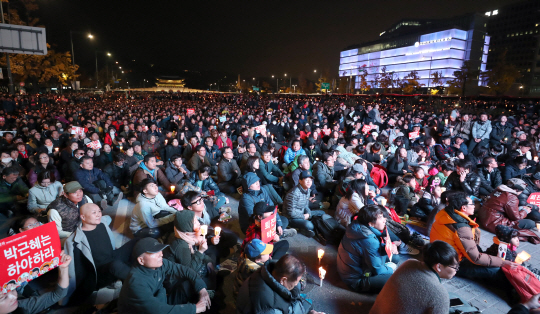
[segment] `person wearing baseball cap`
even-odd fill
[[[210,309],[211,301],[204,282],[193,270],[188,267],[163,259],[163,250],[168,247],[155,239],[149,237],[139,240],[133,249],[132,256],[136,261],[122,287],[118,301],[118,307],[119,313],[200,313]],[[172,279],[170,287],[166,289],[163,283],[166,278]],[[189,303],[195,296],[195,292],[198,292],[199,300],[196,304]]]
[[[300,233],[308,237],[312,237],[316,234],[313,232],[314,226],[310,219],[314,216],[322,216],[325,212],[321,210],[310,210],[309,205],[310,199],[311,187],[313,184],[313,176],[309,170],[305,170],[300,173],[299,184],[289,191],[285,198],[283,205],[283,215],[289,219],[291,227],[298,229]]]
[[[82,186],[76,181],[72,181],[65,184],[63,189],[64,191],[64,195],[60,196],[47,206],[49,221],[54,221],[55,223],[61,239],[67,238],[75,231],[80,221],[79,207],[87,203],[93,203],[88,197],[84,195]]]
[[[237,272],[234,284],[234,297],[236,298],[239,289],[243,282],[252,274],[263,266],[265,262],[269,260],[272,252],[274,249],[274,245],[265,243],[259,239],[253,239],[247,243],[239,260],[239,263],[237,268],[238,272]]]

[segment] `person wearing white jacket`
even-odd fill
[[[46,209],[48,205],[58,198],[58,196],[63,194],[62,186],[61,182],[55,180],[54,175],[53,177],[49,171],[42,171],[38,176],[36,184],[29,190],[29,194],[27,207],[29,211],[33,214],[40,214],[44,211],[46,214]]]
[[[361,208],[368,204],[367,203],[369,198],[369,186],[366,181],[358,179],[351,181],[344,197],[341,198],[337,206],[335,214],[335,218],[342,226],[346,227],[350,224],[352,216],[359,212]]]
[[[140,193],[136,200],[137,203],[132,211],[130,228],[134,236],[138,238],[149,237],[158,238],[165,234],[173,231],[173,223],[176,211],[176,209],[168,205],[166,201],[159,191],[158,187],[155,181],[147,178],[140,183],[141,189]]]

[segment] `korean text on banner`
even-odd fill
[[[95,150],[96,149],[100,149],[102,147],[100,142],[97,140],[92,142],[91,142],[86,145],[86,146]]]
[[[263,133],[261,132],[266,130],[266,125],[262,124],[253,128],[255,129],[253,130],[260,132],[258,133]]]
[[[540,192],[535,192],[530,194],[527,200],[527,203],[535,205],[540,206]]]
[[[188,109],[187,110],[187,115],[193,115],[195,112],[196,111],[192,108]]]
[[[387,228],[386,231],[385,248],[385,250],[389,258],[390,263],[392,260],[393,253],[392,252],[392,246],[393,244],[389,235],[388,230]]]
[[[227,116],[220,116],[219,119],[220,122],[225,122],[227,118],[225,117]]]
[[[73,126],[71,130],[71,134],[82,135],[84,132],[85,134],[86,129],[81,127],[75,126]]]
[[[419,137],[419,131],[415,131],[417,132],[410,132],[409,135],[409,139],[415,139]]]
[[[362,132],[365,133],[369,132],[372,128],[372,126],[368,124],[365,124],[362,129]]]
[[[57,267],[60,263],[61,248],[59,235],[54,222],[49,223],[9,237],[0,240],[0,283],[2,286],[2,292],[10,291],[24,283],[32,280],[40,276]]]
[[[266,218],[261,221],[261,233],[262,240],[264,243],[268,243],[272,241],[273,240],[276,233],[277,219],[276,221],[277,213],[277,206],[276,208],[273,213],[273,214]]]

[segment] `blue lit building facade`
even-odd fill
[[[454,78],[453,72],[461,68],[464,61],[469,61],[472,69],[485,73],[489,47],[490,38],[486,33],[485,18],[479,14],[473,14],[457,18],[445,20],[403,20],[381,34],[380,39],[376,41],[349,47],[340,53],[339,77],[352,77],[355,89],[360,89],[360,75],[366,70],[368,74],[366,79],[373,88],[379,88],[377,79],[383,72],[392,73],[395,80],[402,79],[414,70],[420,78],[419,83],[426,87],[435,87],[432,74],[438,71],[441,75],[442,85],[446,86],[448,81]],[[478,87],[486,84],[481,74],[467,83],[468,94],[476,92]]]

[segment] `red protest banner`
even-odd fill
[[[535,205],[540,206],[540,192],[535,192],[530,194],[527,200],[527,203]]]
[[[191,108],[192,109],[187,109],[187,115],[193,115],[195,112],[195,110]]]
[[[100,149],[102,147],[100,142],[97,140],[95,141],[93,141],[87,144],[86,146],[93,149]]]
[[[410,132],[409,135],[409,139],[415,139],[419,137],[419,131],[415,132]]]
[[[393,245],[390,237],[388,231],[388,229],[386,229],[385,249],[385,250],[389,258],[390,263],[392,260],[393,253],[392,252],[392,245]]]
[[[0,280],[1,288],[3,293],[13,290],[25,282],[30,281],[55,268],[60,264],[61,247],[59,235],[54,222],[50,222],[46,224],[12,236],[4,239],[0,240]]]
[[[261,233],[263,243],[267,243],[271,242],[276,234],[276,230],[277,222],[276,218],[277,216],[277,206],[276,208],[273,213],[273,214],[266,218],[261,221]]]
[[[76,126],[73,126],[71,132],[71,134],[81,135],[85,133],[86,131],[87,133],[87,129],[85,128],[80,127]]]
[[[254,131],[258,131],[258,133],[263,133],[261,132],[266,130],[266,125],[262,124],[258,126],[256,126],[254,127]]]
[[[362,129],[362,132],[365,133],[369,132],[372,128],[372,126],[368,124],[365,124]]]

